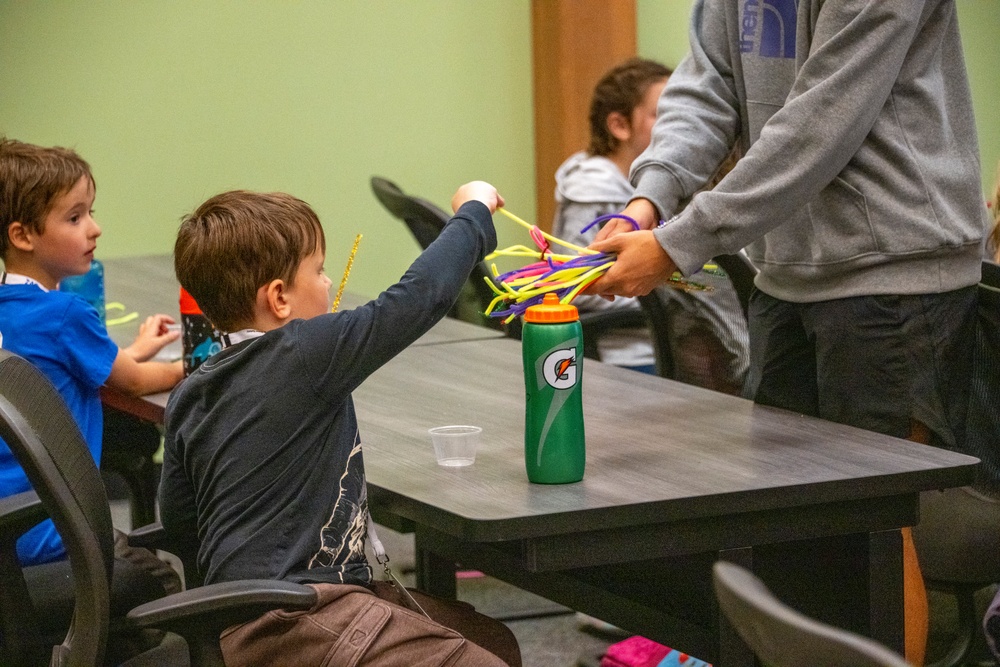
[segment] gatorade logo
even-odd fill
[[[539,389],[543,387],[542,382],[557,390],[569,390],[577,385],[578,378],[577,353],[574,340],[567,342],[575,347],[556,349],[548,353],[541,361],[540,373],[536,377]],[[551,426],[571,395],[569,391],[559,391],[553,395],[552,400],[549,405],[545,420],[540,431],[536,465],[541,466],[542,458]]]
[[[543,378],[547,384],[555,389],[562,390],[569,389],[576,385],[577,379],[576,348],[554,350],[543,360],[542,369]]]

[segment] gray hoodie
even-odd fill
[[[808,302],[868,294],[938,293],[977,283],[987,218],[981,192],[978,146],[954,3],[950,0],[695,0],[690,31],[691,51],[673,74],[660,101],[651,145],[631,166],[636,195],[651,200],[665,218],[684,210],[654,234],[685,275],[695,270],[710,257],[745,247],[760,271],[756,285],[764,292],[787,301]],[[745,155],[714,190],[696,194],[738,140]]]

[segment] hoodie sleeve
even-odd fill
[[[630,171],[630,180],[636,188],[633,198],[646,198],[653,202],[663,219],[669,219],[684,201],[691,197],[709,181],[738,139],[740,126],[739,96],[729,53],[727,21],[721,2],[698,0],[693,7],[689,33],[690,51],[671,76],[658,103],[657,116],[649,146],[634,162]]]

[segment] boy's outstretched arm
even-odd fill
[[[474,181],[461,186],[455,193],[451,201],[452,210],[457,213],[458,209],[465,203],[469,201],[475,200],[479,201],[488,207],[491,214],[495,213],[497,208],[504,206],[504,201],[497,191],[495,187],[488,183],[483,181]]]
[[[119,349],[111,370],[110,374],[105,383],[108,386],[124,393],[136,396],[170,390],[183,378],[183,365],[181,361],[167,363],[150,361],[138,362],[125,349]]]
[[[162,314],[148,316],[140,326],[139,332],[134,342],[122,350],[138,362],[144,362],[149,360],[164,347],[178,339],[180,335],[180,331],[172,331],[167,328],[167,324],[174,324],[175,320],[170,316]]]
[[[312,318],[326,332],[327,322],[335,321],[348,328],[345,333],[337,336],[338,346],[335,355],[330,355],[324,342],[329,339],[329,334],[305,337],[321,341],[310,358],[332,360],[326,366],[315,368],[318,385],[336,395],[351,391],[365,378],[416,340],[443,318],[454,304],[475,265],[496,248],[497,241],[491,214],[505,202],[493,186],[480,180],[459,187],[451,201],[451,206],[457,209],[438,236],[414,261],[401,278],[369,303],[335,317]],[[308,329],[315,325],[308,321],[302,327]]]

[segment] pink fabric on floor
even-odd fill
[[[634,636],[609,646],[600,663],[600,667],[712,667],[708,663],[653,641],[640,636]]]

